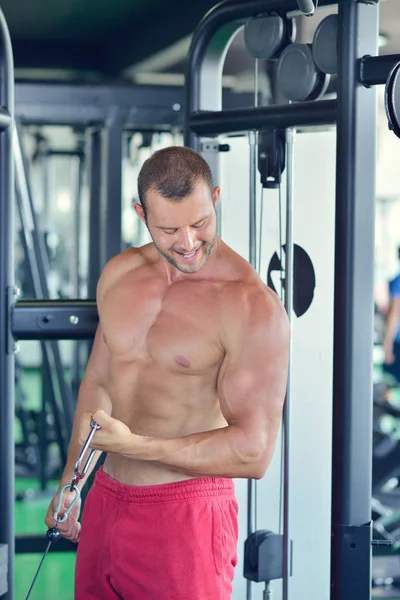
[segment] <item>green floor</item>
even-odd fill
[[[46,558],[29,600],[73,600],[73,577],[75,561],[75,552],[56,552],[52,554],[51,549]],[[45,498],[36,498],[23,502],[15,502],[15,526],[16,534],[32,533],[43,534],[44,546],[46,545],[44,518],[50,501]],[[28,591],[42,556],[41,554],[16,554],[15,559],[15,600],[24,600]],[[37,489],[37,485],[34,481],[18,479],[16,483],[16,491],[20,492],[30,489]]]

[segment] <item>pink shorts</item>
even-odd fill
[[[233,481],[229,479],[202,478],[169,484],[149,486],[133,486],[119,483],[99,469],[87,497],[83,513],[81,534],[77,554],[75,577],[75,600],[227,600],[231,598],[234,569],[237,563],[238,524],[237,519],[238,510]]]

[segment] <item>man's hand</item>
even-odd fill
[[[90,423],[92,418],[101,428],[94,434],[91,442],[90,447],[97,450],[124,455],[129,451],[129,456],[134,457],[137,451],[137,458],[140,458],[140,453],[146,438],[135,434],[122,422],[108,415],[102,409],[98,409],[93,412],[87,412],[83,414],[79,432],[79,440],[80,444],[84,445],[91,430]]]
[[[63,537],[75,543],[79,541],[81,525],[78,520],[79,518],[81,506],[81,499],[79,498],[73,507],[67,518],[64,522],[57,524],[53,517],[56,510],[60,491],[62,484],[61,484],[57,493],[50,503],[45,519],[45,523],[48,528],[56,526]],[[66,510],[74,500],[76,493],[65,490],[63,494],[63,498],[60,510],[58,516],[62,518]]]

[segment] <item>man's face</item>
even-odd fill
[[[164,198],[155,190],[149,190],[146,197],[147,215],[147,221],[145,220],[143,209],[140,205],[136,204],[135,209],[140,218],[145,222],[155,245],[159,252],[166,260],[180,271],[187,274],[194,274],[203,268],[209,257],[217,239],[216,206],[219,196],[219,188],[215,188],[212,195],[208,186],[203,182],[199,181],[194,188],[192,194],[178,203]]]

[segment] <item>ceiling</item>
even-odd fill
[[[12,39],[17,79],[82,80],[86,81],[128,79],[137,83],[182,84],[185,62],[192,32],[204,14],[216,4],[216,0],[169,0],[87,0],[0,0],[1,7],[7,20]],[[381,53],[400,53],[400,19],[399,0],[380,0],[380,31],[387,43],[381,49]],[[246,81],[253,71],[253,61],[244,48],[243,36],[240,31],[228,53],[224,74],[231,82]],[[317,23],[331,11],[322,8],[314,18],[297,17],[297,41],[311,42]]]

